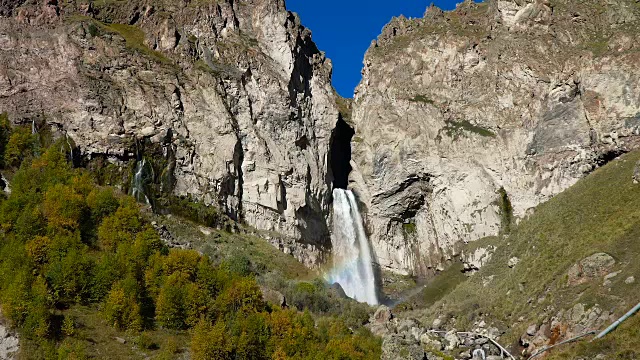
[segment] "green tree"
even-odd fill
[[[213,327],[209,321],[203,319],[195,326],[191,342],[191,353],[193,360],[226,360],[231,358],[233,349],[231,342],[228,338],[225,323],[222,321],[217,321]]]
[[[52,304],[48,287],[46,282],[43,277],[38,277],[32,284],[29,292],[28,308],[25,320],[22,326],[23,333],[28,336],[32,336],[36,338],[46,338],[50,335],[51,321],[51,315],[50,308]]]
[[[28,255],[36,264],[41,265],[47,263],[48,259],[48,254],[50,250],[51,241],[48,237],[44,236],[36,236],[31,240],[27,242],[25,246]]]
[[[267,313],[254,313],[243,316],[236,317],[229,327],[228,333],[234,336],[235,352],[235,358],[241,360],[257,360],[269,358],[267,351],[267,345],[270,334],[268,326]]]
[[[107,320],[113,326],[120,330],[125,330],[142,331],[143,322],[140,306],[137,301],[137,294],[131,292],[126,290],[123,282],[116,282],[108,294],[104,306],[104,313]]]
[[[75,231],[80,229],[80,223],[87,207],[83,196],[76,193],[72,187],[61,184],[56,184],[47,190],[44,197],[43,206],[43,210],[44,214],[47,219],[50,231],[57,232]]]
[[[92,215],[95,224],[99,224],[103,219],[115,213],[119,206],[119,202],[112,189],[108,188],[94,188],[87,196],[86,201]]]
[[[167,277],[161,289],[156,302],[156,319],[160,326],[171,329],[187,329],[187,311],[185,302],[186,298],[186,287],[188,283],[187,275],[181,272],[177,272]]]
[[[123,197],[118,208],[114,214],[104,219],[98,229],[98,243],[103,250],[110,251],[115,251],[120,242],[132,243],[136,235],[142,228],[143,223],[138,206],[132,198],[128,197]]]
[[[201,261],[202,257],[198,252],[189,250],[183,250],[171,249],[168,256],[166,258],[164,264],[164,273],[168,276],[178,272],[185,274],[190,280],[195,280],[195,276],[197,272],[198,264]]]
[[[220,315],[235,314],[240,311],[249,313],[254,312],[260,312],[264,310],[266,305],[264,301],[259,287],[255,280],[251,278],[238,278],[233,281],[218,297],[216,300],[216,307],[220,314]]]
[[[100,301],[108,294],[114,282],[118,279],[123,278],[115,258],[115,254],[109,253],[103,253],[96,262],[96,264],[93,269],[90,301]]]
[[[92,277],[94,264],[93,260],[89,257],[85,246],[71,246],[65,250],[59,249],[55,255],[49,254],[50,260],[43,270],[44,273],[55,295],[57,300],[67,302],[75,302],[86,303],[91,297],[93,281]]]
[[[33,150],[35,149],[36,141],[36,137],[32,135],[30,127],[21,126],[13,129],[4,148],[4,166],[17,167],[22,163],[24,159],[33,155]],[[6,133],[2,135],[6,136]]]
[[[8,142],[11,135],[11,126],[8,117],[8,113],[1,113],[0,116],[0,168],[4,168],[4,162],[6,147]]]

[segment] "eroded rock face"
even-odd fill
[[[287,11],[282,0],[221,1],[209,2],[139,0],[113,5],[79,4],[33,1],[12,10],[14,18],[0,18],[0,111],[7,111],[13,123],[46,122],[61,132],[67,133],[86,161],[99,158],[122,167],[136,159],[136,143],[159,148],[170,164],[162,172],[174,175],[164,184],[168,192],[221,207],[228,215],[262,230],[275,231],[306,243],[315,251],[328,243],[327,217],[332,178],[329,161],[331,134],[339,117],[331,82],[331,64],[312,42],[310,32],[300,25],[297,15]]]
[[[461,252],[460,257],[463,263],[464,272],[469,274],[473,274],[482,268],[486,264],[490,261],[492,256],[496,249],[495,246],[489,245],[486,247],[479,247],[475,249],[471,252]]]
[[[11,360],[15,358],[20,348],[18,335],[13,331],[8,326],[3,319],[0,319],[0,359]]]
[[[573,265],[568,271],[567,278],[568,285],[575,285],[587,282],[596,278],[604,276],[606,273],[612,269],[616,262],[614,258],[610,255],[605,253],[596,253],[582,260],[578,263]],[[605,276],[605,280],[610,279]]]
[[[596,13],[592,6],[572,1],[561,1],[552,8],[546,1],[508,1],[464,2],[455,11],[442,13],[435,8],[428,9],[424,19],[393,19],[367,53],[362,81],[355,94],[353,120],[355,128],[352,183],[368,210],[367,221],[375,253],[382,268],[401,273],[427,273],[458,253],[460,244],[500,233],[507,218],[501,197],[504,190],[516,219],[524,217],[527,211],[566,189],[594,169],[624,152],[638,147],[640,127],[640,62],[637,27],[639,8],[634,1],[618,1],[603,13]],[[596,32],[605,36],[599,40],[593,37]]]
[[[521,336],[520,343],[526,350],[523,354],[532,355],[538,350],[567,339],[586,334],[588,332],[604,328],[617,319],[613,313],[602,309],[599,305],[588,307],[581,303],[577,303],[572,308],[561,311],[549,319],[546,319],[539,327],[535,324],[529,326],[526,333]]]

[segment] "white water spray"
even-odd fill
[[[72,140],[68,134],[65,134],[66,142],[69,148],[70,153],[70,157],[72,164],[74,160],[74,147],[71,142]]]
[[[8,195],[12,194],[11,193],[11,190],[9,181],[5,178],[3,174],[0,174],[0,178],[4,184],[4,188],[3,191]]]
[[[145,192],[145,188],[147,177],[151,176],[147,167],[148,164],[145,158],[142,158],[136,165],[134,175],[132,179],[131,186],[131,195],[139,202],[141,202],[147,205],[151,204],[149,198]],[[152,168],[150,171],[152,172]]]
[[[378,304],[373,269],[373,263],[370,246],[364,228],[362,219],[354,195],[350,190],[336,189],[333,192],[333,233],[332,237],[333,259],[333,268],[327,276],[330,283],[339,283],[348,296],[361,302],[365,302],[374,305]]]

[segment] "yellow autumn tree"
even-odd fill
[[[225,360],[230,359],[232,352],[232,345],[228,338],[225,322],[221,321],[217,321],[213,327],[208,320],[201,319],[194,329],[191,344],[191,354],[193,360]]]

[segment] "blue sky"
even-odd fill
[[[431,2],[443,9],[453,9],[459,0],[290,0],[286,0],[288,10],[299,13],[303,25],[312,30],[314,40],[320,50],[325,51],[327,55],[333,62],[333,80],[334,86],[343,97],[352,97],[355,87],[360,81],[364,54],[370,45],[371,41],[379,35],[383,27],[394,16],[404,15],[408,17],[422,17],[426,9]]]

